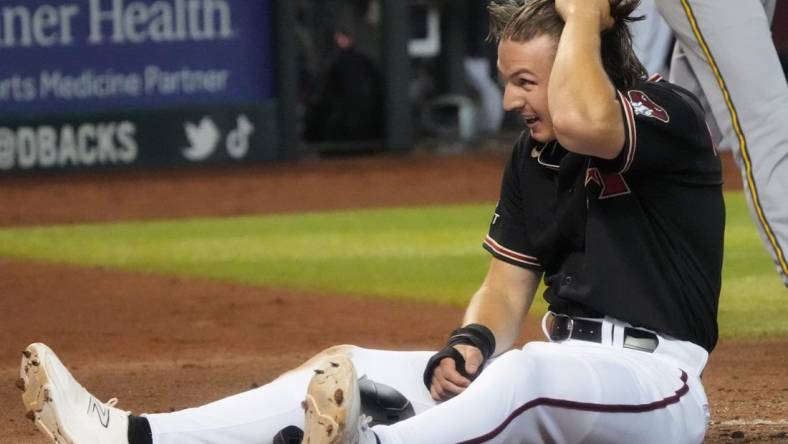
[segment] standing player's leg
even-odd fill
[[[682,45],[677,41],[674,46],[670,62],[669,77],[670,82],[680,85],[695,95],[702,104],[706,119],[713,141],[715,147],[722,147],[735,150],[735,148],[722,146],[722,134],[716,121],[716,119],[710,108],[709,103],[699,82],[689,62]]]
[[[658,14],[654,0],[642,0],[632,16],[645,16],[645,20],[634,22],[629,25],[632,35],[633,45],[637,55],[650,75],[659,74],[666,78],[669,72],[668,61],[673,45],[673,34],[664,19]]]
[[[186,443],[194,442],[230,444],[269,443],[278,432],[286,426],[293,425],[303,428],[304,412],[301,404],[314,369],[330,356],[342,354],[352,358],[359,377],[364,376],[397,389],[409,400],[417,414],[435,404],[421,381],[423,369],[433,352],[394,352],[362,349],[354,346],[338,346],[324,351],[298,368],[284,374],[269,384],[200,407],[164,414],[143,415],[149,425],[153,444]],[[32,344],[22,362],[20,388],[24,389],[23,400],[40,430],[57,442],[126,444],[129,419],[128,413],[114,407],[114,403],[104,404],[98,401],[77,382],[53,352],[43,344]]]
[[[788,207],[785,203],[785,192],[788,188],[788,112],[788,88],[770,32],[769,19],[775,3],[758,0],[656,0],[660,12],[674,31],[708,101],[715,120],[722,134],[724,143],[733,149],[742,172],[743,182],[754,219],[784,281],[788,286]]]

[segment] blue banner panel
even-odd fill
[[[272,5],[270,0],[0,0],[0,118],[25,116],[58,115],[80,112],[169,109],[195,105],[242,104],[261,103],[274,99],[275,87],[272,36]]]
[[[231,165],[254,161],[276,160],[277,151],[270,149],[278,143],[274,102],[263,105],[231,105],[190,107],[182,109],[150,110],[143,112],[109,112],[25,120],[14,120],[0,123],[0,174],[22,172],[141,167],[184,166],[211,164]]]

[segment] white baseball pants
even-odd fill
[[[383,444],[496,443],[701,443],[708,422],[708,406],[700,376],[708,355],[704,349],[691,343],[660,337],[659,347],[652,353],[622,348],[624,323],[609,319],[604,322],[602,344],[573,340],[560,343],[532,342],[521,349],[512,350],[490,361],[483,372],[464,393],[446,402],[435,404],[422,382],[422,372],[432,352],[405,352],[373,350],[341,345],[330,352],[344,352],[352,358],[358,374],[396,388],[413,403],[417,416],[390,426],[378,426],[373,429]],[[268,443],[279,430],[288,425],[303,426],[303,411],[299,408],[312,372],[310,362],[262,387],[197,408],[166,414],[149,415],[154,444],[195,443],[237,444]]]

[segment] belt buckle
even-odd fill
[[[553,341],[564,341],[570,339],[573,330],[574,322],[570,316],[563,314],[552,313],[554,318],[553,324],[551,328],[551,332],[550,339]]]
[[[631,327],[626,327],[624,330],[624,338],[623,347],[629,349],[652,353],[656,350],[659,344],[658,336],[654,333]]]

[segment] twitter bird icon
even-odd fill
[[[189,147],[185,147],[182,152],[185,158],[193,162],[199,162],[208,158],[216,149],[220,139],[220,135],[215,123],[208,116],[204,116],[197,125],[190,122],[185,122],[184,129],[190,145]]]

